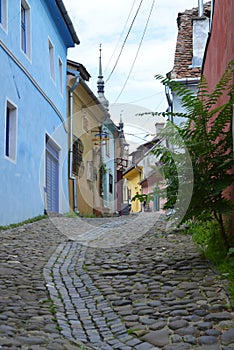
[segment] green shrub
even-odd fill
[[[232,306],[234,309],[234,255],[233,257],[234,248],[230,248],[227,252],[226,246],[222,238],[220,231],[219,225],[215,220],[211,220],[207,217],[207,221],[199,222],[190,222],[188,226],[187,232],[191,234],[195,243],[197,244],[202,251],[205,257],[213,264],[220,274],[221,278],[228,280],[228,289],[231,299]]]

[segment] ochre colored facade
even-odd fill
[[[129,198],[131,206],[131,212],[136,213],[141,211],[141,204],[139,200],[131,201],[131,200],[135,195],[140,194],[141,194],[141,189],[140,182],[143,178],[143,168],[139,166],[133,166],[126,171],[123,176],[124,179],[127,179],[127,185],[129,193]]]
[[[79,155],[82,159],[78,159],[79,164],[77,172],[76,166],[73,164],[72,179],[69,175],[69,198],[71,211],[74,211],[75,203],[75,195],[76,199],[78,212],[82,215],[99,215],[102,211],[102,199],[100,195],[100,167],[101,161],[100,142],[95,141],[95,135],[99,133],[99,129],[106,117],[106,111],[84,81],[84,77],[88,80],[89,75],[83,66],[72,61],[68,61],[68,68],[69,68],[75,71],[81,71],[81,75],[77,86],[72,93],[72,100],[70,96],[70,90],[74,83],[76,78],[68,70],[67,80],[68,102],[68,106],[72,107],[72,119],[73,139],[74,143],[77,142],[82,151]],[[71,107],[68,110],[69,129],[68,136],[68,140],[70,140],[70,114]],[[73,162],[74,164],[77,160],[73,156]],[[73,146],[73,152],[75,151]],[[74,167],[76,170],[74,173]]]

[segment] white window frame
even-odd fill
[[[50,76],[53,81],[55,82],[55,59],[54,46],[50,38],[48,38],[48,44],[49,60]]]
[[[0,0],[0,28],[1,28],[5,31],[7,32],[8,24],[8,0]]]
[[[6,100],[5,117],[5,148],[4,150],[5,158],[15,163],[16,163],[17,153],[17,147],[18,125],[18,110],[16,105],[12,103],[9,99]]]
[[[59,90],[62,97],[63,95],[63,63],[60,57],[58,58],[59,74]]]
[[[31,58],[31,12],[29,4],[24,0],[21,0],[20,17],[20,44],[21,50],[30,60]],[[22,7],[24,10],[24,29],[22,26]],[[22,37],[22,36],[24,32],[24,37]]]

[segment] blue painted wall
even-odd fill
[[[66,42],[67,30],[63,24],[60,28],[56,27],[47,4],[56,2],[52,0],[27,0],[30,9],[31,19],[31,53],[29,58],[21,51],[20,42],[20,0],[13,0],[8,8],[8,28],[0,28],[0,116],[0,172],[1,176],[0,189],[0,226],[21,221],[44,213],[45,159],[45,137],[46,133],[52,137],[60,149],[59,160],[60,164],[59,173],[59,211],[63,213],[69,210],[68,197],[67,172],[68,167],[67,156],[67,133],[61,120],[66,119],[66,63],[67,47],[71,46],[72,40]],[[5,112],[7,99],[16,106],[18,118],[16,159],[15,163],[5,157]],[[50,78],[48,43],[48,37],[54,45],[55,82]],[[60,92],[58,59],[63,62],[63,96]]]

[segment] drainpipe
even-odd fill
[[[73,157],[73,92],[78,85],[80,80],[80,72],[70,69],[66,70],[73,75],[75,75],[75,81],[69,91],[69,107],[70,127],[70,131],[69,152],[69,177],[73,182],[73,190],[74,206],[74,210],[78,215],[79,213],[78,209],[77,188],[77,181],[75,175],[74,177],[72,173]]]
[[[195,84],[199,83],[200,79],[200,77],[192,77],[194,78],[190,77],[192,78],[179,78],[173,79],[173,81],[183,83],[187,85],[190,84]]]
[[[167,99],[168,105],[169,110],[168,111],[172,113],[173,113],[173,102],[170,95],[170,90],[168,86],[165,86],[165,94]],[[173,123],[173,115],[171,115],[169,120]]]
[[[138,168],[137,169],[137,165],[134,165],[135,169],[137,170],[140,175],[140,180],[139,183],[142,179],[142,170]],[[142,210],[142,204],[141,206],[141,212]]]

